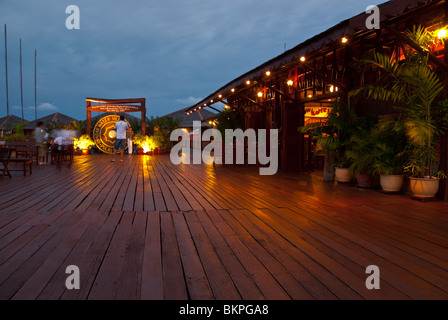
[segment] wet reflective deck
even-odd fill
[[[280,173],[275,176],[258,176],[258,168],[242,166],[172,165],[168,156],[126,156],[124,163],[110,161],[110,155],[76,156],[74,165],[69,169],[63,166],[59,172],[54,165],[34,167],[32,176],[14,173],[13,178],[0,180],[0,299],[248,299],[448,299],[448,204],[441,202],[418,202],[404,195],[386,195],[377,191],[321,182],[320,174],[304,175]],[[66,267],[74,264],[80,269],[80,290],[66,289]],[[366,267],[377,265],[380,271],[380,290],[366,289]]]

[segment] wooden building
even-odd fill
[[[390,55],[400,55],[403,46],[415,46],[402,33],[407,30],[412,30],[413,26],[423,26],[433,31],[448,26],[448,4],[446,0],[393,0],[378,6],[380,15],[380,29],[368,29],[365,22],[372,18],[371,12],[365,12],[346,20],[319,34],[252,70],[231,81],[198,103],[186,109],[187,114],[213,105],[220,101],[229,107],[242,112],[246,128],[261,129],[281,129],[280,165],[282,170],[300,172],[306,168],[309,157],[309,149],[303,134],[298,131],[298,127],[302,126],[308,121],[321,121],[315,117],[324,115],[330,103],[338,99],[348,102],[358,115],[375,114],[386,114],[394,112],[391,104],[355,99],[348,101],[348,92],[365,84],[376,82],[377,72],[354,73],[353,64],[355,60],[366,56],[374,50]],[[447,74],[448,68],[447,46],[429,54],[431,63],[444,81],[444,97],[448,98]],[[448,137],[444,137],[441,147],[441,168],[448,172]],[[442,188],[443,198],[448,199],[448,188],[444,184]]]

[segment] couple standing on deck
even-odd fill
[[[111,159],[111,162],[115,162],[116,155],[119,149],[120,151],[121,149],[121,160],[119,161],[123,162],[124,151],[125,151],[127,140],[127,131],[130,129],[128,125],[124,120],[125,120],[124,116],[120,116],[120,121],[118,121],[115,125],[115,127],[117,134],[114,147],[114,157],[112,161]]]

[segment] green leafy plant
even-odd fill
[[[303,133],[307,133],[312,136],[317,138],[316,146],[319,147],[316,152],[322,152],[334,156],[336,166],[343,168],[347,168],[352,164],[346,153],[350,147],[349,140],[353,133],[357,119],[355,112],[344,103],[339,101],[337,101],[332,104],[332,110],[326,122],[321,122],[311,123],[298,129]]]
[[[173,147],[174,143],[170,139],[171,134],[174,130],[178,129],[180,125],[180,121],[171,117],[161,117],[163,118],[158,117],[156,118],[152,117],[149,119],[147,119],[147,124],[149,129],[149,133],[153,136],[154,143],[158,146],[159,149],[169,150]]]
[[[346,157],[351,161],[350,170],[355,176],[361,173],[371,174],[374,172],[375,164],[375,158],[373,155],[372,151],[376,146],[378,142],[372,134],[373,127],[377,122],[377,117],[372,115],[364,117],[358,119],[354,130],[347,143],[351,146],[346,152]]]
[[[352,96],[363,92],[368,97],[393,103],[396,110],[403,115],[402,119],[408,140],[407,149],[409,153],[409,159],[403,170],[409,172],[415,177],[434,176],[437,161],[436,154],[437,137],[443,132],[444,125],[436,115],[437,110],[435,101],[443,89],[443,84],[437,75],[428,63],[428,54],[420,52],[409,47],[404,48],[404,59],[400,60],[374,51],[371,59],[360,61],[361,64],[370,65],[380,72],[380,78],[377,83],[365,86],[350,93]],[[409,31],[405,34],[424,49],[428,49],[434,39],[432,34],[421,27],[414,27],[413,31]]]
[[[403,170],[409,156],[407,146],[408,142],[405,128],[401,119],[397,117],[383,120],[379,122],[375,128],[371,131],[371,136],[375,143],[370,153],[373,159],[373,173],[383,175],[398,175],[403,174]]]
[[[10,141],[25,140],[29,138],[25,135],[23,127],[27,124],[25,123],[18,123],[20,124],[16,124],[12,129],[12,133],[5,135],[1,140]]]
[[[221,133],[223,137],[225,134],[225,130],[231,129],[232,130],[239,129],[243,128],[243,120],[240,113],[238,111],[232,110],[228,109],[230,110],[225,110],[221,112],[215,122],[217,123],[216,127]]]

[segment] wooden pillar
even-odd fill
[[[145,135],[146,133],[146,104],[147,103],[143,102],[141,104],[142,109],[141,114],[141,118],[142,134]]]
[[[91,110],[90,112],[91,102],[89,101],[87,101],[87,120],[86,129],[86,133],[89,137],[91,134]]]
[[[304,125],[304,105],[300,103],[284,103],[282,107],[282,139],[281,170],[289,172],[303,172],[304,166],[304,133],[299,132],[298,128]]]
[[[448,131],[440,138],[440,168],[448,175]],[[439,192],[439,199],[443,201],[448,201],[448,182],[445,178],[445,180],[441,180]],[[448,72],[443,69],[441,78],[442,78],[444,89],[442,99],[448,99]],[[444,9],[444,15],[445,13],[444,21],[444,25],[448,25],[448,2],[445,2]],[[445,42],[444,53],[444,60],[445,64],[448,64],[448,43]]]

